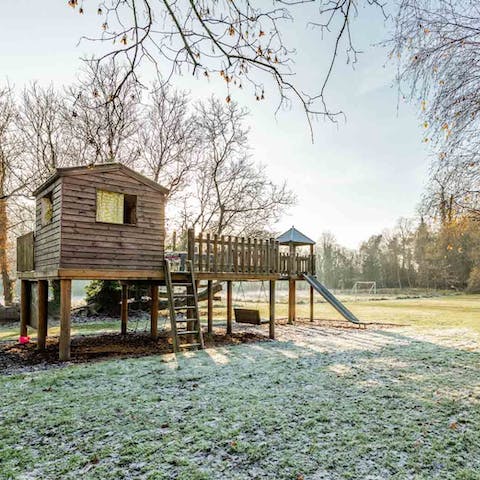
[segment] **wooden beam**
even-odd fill
[[[227,334],[231,334],[232,332],[232,324],[233,304],[232,299],[233,301],[232,294],[232,281],[227,281]]]
[[[212,280],[208,280],[207,287],[207,296],[208,294],[207,302],[207,331],[210,335],[213,331],[213,290],[212,285],[213,287],[213,282]]]
[[[128,285],[124,284],[121,285],[122,290],[121,297],[121,334],[126,336],[127,332],[128,318]]]
[[[60,284],[60,329],[59,352],[59,357],[60,361],[66,361],[70,360],[70,351],[71,329],[71,279],[61,279]]]
[[[314,290],[312,286],[310,286],[310,321],[313,322],[314,320]]]
[[[270,284],[269,293],[270,293],[269,298],[269,305],[270,309],[269,316],[269,338],[274,340],[275,336],[275,306],[276,300],[275,295],[276,291],[275,286],[275,281],[272,280],[268,283]]]
[[[37,283],[37,320],[38,324],[37,327],[37,350],[45,350],[46,344],[47,333],[48,325],[48,280],[39,280]]]
[[[150,331],[152,339],[157,339],[158,335],[158,311],[159,289],[158,285],[151,285],[150,290],[151,288],[151,298]]]
[[[288,322],[289,324],[293,324],[295,322],[296,318],[296,287],[295,283],[296,283],[294,279],[290,278],[289,281],[289,301],[288,318]]]
[[[31,316],[31,282],[22,279],[21,284],[21,301],[20,332],[20,336],[27,336],[28,330],[28,325],[30,324]]]

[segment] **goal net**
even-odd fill
[[[356,281],[351,290],[352,294],[364,293],[369,294],[376,294],[377,292],[376,282],[374,281]]]

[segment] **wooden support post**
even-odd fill
[[[158,336],[158,311],[159,289],[158,285],[152,284],[150,288],[151,290],[151,297],[150,328],[151,337],[156,340]]]
[[[126,336],[127,332],[128,318],[128,285],[124,284],[121,285],[122,290],[121,297],[121,334]]]
[[[71,285],[72,281],[69,279],[60,279],[60,329],[59,352],[59,357],[60,361],[68,361],[70,358],[71,317]]]
[[[48,325],[48,280],[39,280],[37,283],[37,329],[37,350],[45,350]]]
[[[295,280],[291,278],[289,280],[289,301],[288,318],[288,322],[289,324],[293,324],[295,322],[296,318],[296,289]]]
[[[313,322],[314,320],[314,290],[312,286],[310,286],[310,321]]]
[[[31,282],[22,279],[21,284],[21,306],[20,329],[20,336],[27,336],[28,330],[28,325],[30,324],[31,316]]]
[[[231,334],[232,332],[232,315],[233,311],[232,306],[233,306],[232,297],[232,281],[230,280],[228,281],[227,282],[227,334]]]
[[[270,309],[269,316],[269,338],[274,340],[275,336],[275,305],[276,301],[275,294],[275,281],[271,279],[270,283],[269,294],[270,292],[269,299],[269,305]]]
[[[207,287],[207,293],[208,297],[207,300],[207,330],[210,335],[213,331],[213,284],[212,280],[208,280]]]

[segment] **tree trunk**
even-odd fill
[[[13,301],[13,283],[10,277],[8,269],[7,246],[7,228],[8,224],[6,199],[0,199],[0,269],[4,294],[5,305],[11,305]]]

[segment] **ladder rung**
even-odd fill
[[[183,283],[172,283],[172,287],[178,287],[176,286],[183,287],[191,287],[194,285],[190,282],[191,283],[187,283],[181,282]]]
[[[177,330],[177,334],[180,335],[197,334],[199,333],[198,330],[192,330],[194,331],[188,330]]]
[[[194,295],[192,294],[173,294],[173,297],[176,298],[194,297]]]
[[[190,309],[190,310],[193,309],[197,308],[193,305],[189,305],[191,306],[175,306],[174,308],[175,310]]]
[[[184,323],[188,322],[197,321],[197,319],[195,318],[190,318],[188,319],[176,319],[176,322],[179,323]]]

